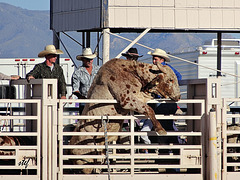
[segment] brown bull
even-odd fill
[[[18,138],[15,137],[3,136],[1,137],[0,138],[0,146],[13,146],[20,145],[20,143],[18,139]],[[4,149],[6,150],[0,150],[0,155],[15,155],[15,151],[14,150],[10,150]]]
[[[96,104],[90,103],[85,106],[82,115],[97,116],[107,115],[111,116],[120,115],[126,115],[131,110],[145,115],[150,118],[154,126],[155,130],[158,134],[166,134],[166,132],[156,118],[154,111],[151,107],[147,105],[147,101],[148,101],[154,98],[150,95],[154,93],[163,97],[172,99],[177,102],[180,98],[180,92],[177,78],[169,66],[164,66],[160,64],[156,65],[121,59],[112,59],[103,65],[96,76],[92,85],[88,93],[88,99],[115,99],[120,103],[116,104]],[[104,130],[101,120],[92,120],[79,120],[75,131],[80,132],[103,132]],[[70,145],[85,144],[92,145],[96,144],[100,145],[104,145],[104,138],[101,136],[73,136],[70,141]],[[123,122],[122,120],[112,120],[107,125],[107,132],[116,132],[121,131]],[[86,154],[96,154],[97,152],[92,149],[73,149],[70,154],[77,154],[75,155]],[[90,164],[94,163],[94,160],[90,159],[75,160],[75,164]],[[116,141],[118,137],[116,136],[111,136],[107,138],[109,142]],[[93,169],[84,169],[83,173],[91,173]]]

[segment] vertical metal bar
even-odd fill
[[[217,40],[218,38],[217,42],[218,46],[217,47],[217,70],[220,70],[221,71],[221,50],[222,38],[222,34],[223,33],[219,32],[217,34]],[[221,76],[221,72],[218,71],[217,72],[217,77]]]
[[[99,45],[97,45],[97,50],[96,50],[98,55],[97,58],[97,65],[100,65],[99,60]],[[99,32],[97,32],[97,42],[100,43],[99,40],[100,42]]]
[[[10,132],[13,132],[14,130],[14,120],[12,119],[10,119]],[[12,116],[13,115],[12,108],[12,103],[8,103],[10,104],[9,111],[9,115]]]
[[[131,167],[130,172],[133,177],[134,174],[134,163],[135,165],[134,159],[135,161],[134,156],[135,156],[135,152],[134,145],[135,147],[134,135],[134,125],[135,121],[134,116],[134,112],[132,111],[130,111],[130,115],[132,116],[130,120],[129,119],[130,123],[130,127],[131,137],[130,139],[131,149],[130,153],[131,151],[131,159],[130,164],[131,162]]]
[[[41,128],[41,159],[41,168],[42,179],[48,179],[48,165],[47,156],[45,155],[49,154],[47,152],[47,148],[48,144],[47,143],[49,135],[48,137],[47,123],[48,121],[47,111],[47,107],[45,106],[43,101],[42,100],[42,104],[41,111],[42,109],[41,116],[42,114],[41,123],[42,123]]]
[[[216,111],[211,109],[209,117],[209,140],[208,138],[209,146],[209,158],[210,180],[217,180],[219,176],[217,169],[218,169],[217,152],[217,134],[216,129],[217,131],[216,115]]]
[[[222,119],[221,117],[222,123],[221,122],[222,126],[222,132],[221,136],[222,142],[222,168],[221,173],[222,171],[221,177],[222,175],[221,180],[226,180],[227,166],[227,141],[226,137],[227,137],[226,131],[227,131],[226,119],[227,119],[226,115],[227,111],[227,107],[225,106],[227,106],[226,99],[223,98],[223,102],[222,105],[223,103],[222,112]]]
[[[54,32],[53,30],[53,45],[57,48],[55,49],[60,49],[60,41],[59,43],[60,33],[58,32]],[[59,57],[58,55],[56,62],[56,64],[57,64],[61,63],[59,61]]]
[[[58,178],[59,180],[63,179],[63,151],[63,105],[64,103],[60,100],[59,104],[58,115],[58,133],[59,149],[59,165]]]
[[[110,180],[110,167],[109,154],[108,141],[107,128],[107,124],[109,121],[108,115],[106,115],[106,119],[105,121],[104,116],[101,116],[102,123],[104,127],[105,144],[106,156],[107,165],[108,171],[108,180]]]
[[[85,32],[82,32],[82,48],[84,49],[86,47],[85,38]]]
[[[108,6],[109,8],[108,1],[109,0],[102,0],[101,3],[101,8],[102,10],[100,15],[101,17],[101,27],[104,28],[108,28],[109,26],[109,13]]]
[[[52,31],[53,27],[53,0],[50,0],[50,28]]]
[[[55,100],[53,105],[52,103],[51,109],[52,111],[52,123],[53,121],[52,126],[52,180],[57,180],[58,166],[57,164],[58,160],[58,154],[57,156],[58,150],[57,151],[58,146],[58,142],[57,135],[58,137],[57,124],[57,104]]]
[[[86,47],[91,47],[91,35],[89,31],[87,32],[86,33]]]
[[[108,28],[104,29],[103,30],[103,64],[107,62],[109,60],[109,56],[110,40],[110,34],[109,36],[110,29]]]
[[[205,178],[207,173],[206,164],[205,153],[206,155],[206,133],[204,133],[205,128],[204,124],[205,126],[207,119],[206,121],[207,115],[206,116],[207,107],[205,105],[206,102],[204,101],[202,102],[201,103],[201,123],[202,121],[201,126],[202,124],[201,133],[201,139],[202,143],[201,141],[202,147],[201,162],[202,166],[201,168],[202,176],[203,180]]]
[[[47,154],[48,170],[48,180],[53,180],[52,177],[53,172],[52,171],[52,166],[53,168],[52,163],[53,163],[52,160],[52,142],[53,144],[52,139],[52,132],[51,130],[52,126],[51,128],[52,122],[52,117],[51,106],[46,106],[47,114],[47,132],[48,130],[47,135],[48,133],[47,140],[48,138],[47,147]]]
[[[38,133],[37,138],[37,174],[39,178],[39,180],[42,179],[41,168],[41,136],[42,138],[41,130],[42,126],[41,125],[41,106],[40,99],[37,104],[37,118],[38,116],[37,123],[37,135]]]

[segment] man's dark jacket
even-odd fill
[[[31,75],[36,79],[51,78],[56,78],[58,81],[58,98],[60,98],[62,96],[66,96],[67,91],[66,90],[66,84],[63,72],[63,69],[58,64],[54,64],[54,67],[52,71],[50,67],[46,65],[46,62],[41,63],[37,64],[36,64],[34,68],[26,75],[26,78]]]

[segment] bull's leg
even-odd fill
[[[79,165],[95,164],[94,163],[94,159],[80,159],[78,160],[74,160],[74,164]],[[78,155],[87,154],[89,153],[85,153],[88,151],[82,149],[76,149],[72,151],[71,154]],[[91,174],[93,172],[93,168],[83,168],[82,171],[84,174]],[[90,149],[89,151],[92,152]]]
[[[73,136],[71,139],[70,144],[73,145],[92,145],[96,144],[94,142],[95,140],[93,136]],[[70,152],[71,154],[76,155],[92,155],[97,154],[96,150],[94,149],[72,149]],[[74,164],[81,165],[95,164],[95,163],[94,159],[88,158],[90,159],[82,159],[74,160]],[[82,172],[85,174],[91,174],[93,172],[93,168],[83,168]]]
[[[164,135],[167,134],[167,133],[158,120],[156,119],[154,110],[149,106],[145,103],[141,101],[137,100],[140,98],[136,97],[132,98],[133,97],[129,97],[124,101],[120,102],[121,106],[125,109],[129,109],[137,112],[141,114],[143,114],[150,118],[152,122],[156,132],[160,135]]]
[[[84,174],[91,174],[93,172],[93,168],[85,168],[82,170]]]
[[[149,106],[147,104],[145,108],[146,109],[145,113],[142,113],[147,116],[151,119],[151,120],[153,124],[153,128],[154,127],[156,132],[160,135],[166,135],[167,133],[163,127],[162,126],[160,122],[156,119],[154,110]]]

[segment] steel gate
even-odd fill
[[[106,179],[108,175],[113,180],[125,178],[128,179],[144,179],[148,178],[157,179],[161,178],[170,180],[178,178],[183,179],[204,179],[230,180],[239,179],[240,158],[239,131],[240,118],[238,104],[240,99],[223,99],[219,98],[193,99],[179,100],[178,105],[188,110],[182,115],[172,115],[164,116],[160,114],[156,115],[157,119],[162,120],[175,120],[178,124],[179,131],[169,132],[166,137],[179,137],[187,140],[187,144],[162,144],[158,140],[162,138],[153,131],[147,132],[140,132],[138,128],[139,120],[147,118],[141,115],[131,114],[127,116],[108,116],[110,120],[121,120],[126,121],[129,126],[124,127],[123,132],[107,132],[107,136],[120,136],[119,142],[114,142],[108,145],[110,163],[108,169],[108,165],[100,162],[107,157],[105,153],[96,155],[79,155],[75,156],[67,153],[69,149],[91,149],[101,150],[106,148],[104,144],[100,145],[68,145],[69,137],[74,136],[84,136],[88,135],[95,136],[100,135],[104,137],[104,132],[71,132],[77,119],[107,119],[107,116],[79,116],[77,112],[68,112],[68,107],[75,107],[75,104],[80,103],[100,102],[103,103],[116,103],[116,100],[58,100],[56,97],[56,81],[52,80],[41,80],[33,82],[33,87],[36,83],[36,88],[30,87],[37,91],[32,94],[39,96],[32,99],[16,100],[4,99],[0,100],[1,108],[0,125],[1,129],[0,138],[6,137],[23,137],[32,139],[32,144],[25,144],[20,142],[20,146],[18,145],[10,146],[6,144],[0,148],[0,179],[38,179],[50,180],[73,179]],[[96,164],[82,165],[77,165],[71,164],[72,159],[87,158],[95,159]],[[140,135],[149,135],[153,140],[151,145],[145,145],[138,140]],[[81,169],[90,167],[97,169],[96,174],[81,174]],[[169,103],[169,100],[155,100],[148,103]],[[13,104],[17,105],[21,109],[15,112]],[[42,84],[42,92],[39,94],[39,83]],[[148,148],[148,154],[143,151],[141,151]],[[203,96],[196,94],[197,98]],[[210,81],[216,83],[214,79]],[[4,154],[7,150],[9,154]],[[110,174],[107,173],[110,168]]]
[[[41,153],[42,141],[41,130],[42,126],[41,121],[41,100],[17,100],[1,99],[0,102],[1,109],[0,124],[1,131],[0,132],[0,139],[1,143],[0,152],[0,179],[9,180],[15,179],[34,180],[40,180],[41,174],[41,170],[42,160]],[[31,114],[27,113],[26,111],[28,104],[35,107]],[[13,107],[15,103],[21,106],[17,108],[22,110],[20,113],[19,110],[15,113]],[[30,131],[27,127],[31,126],[34,125],[34,128]]]
[[[240,99],[238,98],[225,98],[224,100],[223,98],[222,119],[222,180],[238,180],[240,177],[240,110],[238,104],[239,106]]]
[[[185,179],[190,179],[194,178],[200,180],[204,179],[204,170],[203,166],[206,161],[203,159],[205,139],[205,133],[201,132],[205,130],[204,124],[205,118],[204,114],[205,108],[205,100],[180,100],[177,104],[195,104],[198,109],[195,114],[173,115],[166,116],[162,115],[156,115],[157,119],[162,119],[166,120],[173,119],[179,122],[179,128],[182,124],[182,131],[168,132],[167,136],[172,137],[176,136],[187,139],[187,144],[163,144],[156,142],[149,145],[137,142],[140,135],[147,135],[157,139],[158,137],[155,132],[140,132],[136,130],[136,122],[147,117],[140,115],[118,116],[108,116],[109,120],[129,120],[130,128],[121,132],[107,132],[107,136],[118,136],[127,139],[127,141],[115,142],[108,144],[110,164],[100,164],[106,158],[106,154],[86,155],[72,155],[67,153],[69,149],[93,149],[98,150],[106,148],[104,144],[100,145],[68,145],[67,140],[68,142],[70,136],[95,136],[100,135],[104,137],[104,132],[71,132],[73,127],[66,124],[66,122],[74,122],[79,119],[106,119],[106,116],[81,116],[74,114],[71,115],[64,113],[64,106],[68,103],[118,103],[114,100],[60,100],[58,115],[59,124],[58,128],[59,152],[59,166],[58,179],[106,179],[108,175],[113,179],[120,179],[124,178],[131,179],[145,179],[151,177],[153,179],[165,178],[163,179],[174,179],[178,178]],[[96,164],[80,165],[71,164],[72,159],[84,159],[90,158],[94,159]],[[95,174],[91,174],[85,175],[80,172],[84,168],[92,168],[96,169]],[[155,103],[167,103],[172,101],[152,101]],[[148,153],[141,153],[142,149],[148,149]],[[187,124],[194,125],[187,128]],[[110,174],[108,174],[108,166],[110,169]],[[197,128],[192,126],[200,126]]]

